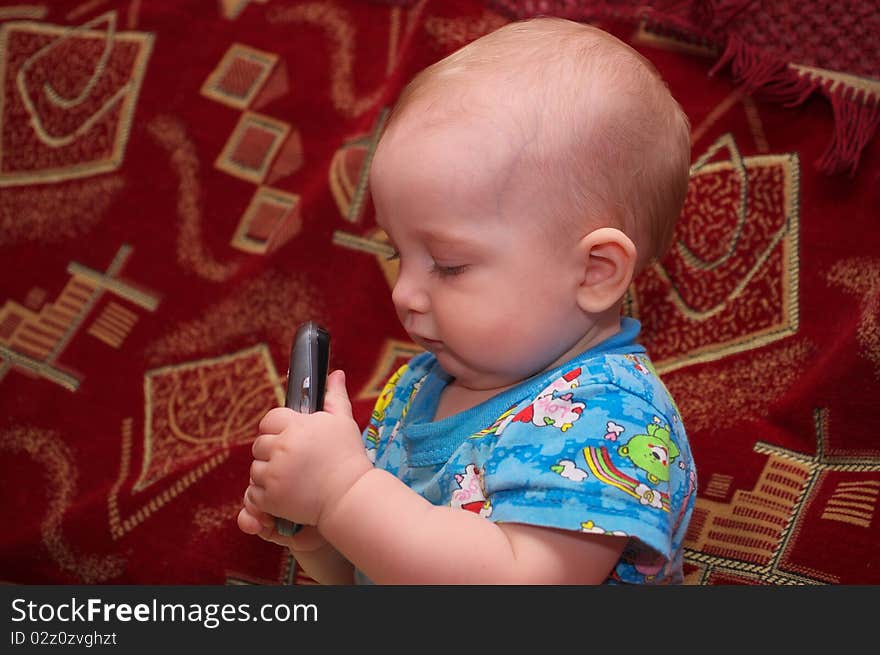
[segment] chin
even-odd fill
[[[466,364],[448,352],[442,350],[435,353],[439,366],[460,385],[469,389],[487,391],[495,389],[510,387],[519,382],[521,378],[515,379],[511,376],[500,373],[489,372],[483,369],[476,369]]]
[[[449,375],[459,380],[470,379],[474,377],[474,370],[445,348],[432,351],[442,369]]]

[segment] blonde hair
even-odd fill
[[[604,218],[606,224],[623,229],[634,241],[639,253],[638,269],[653,257],[660,257],[668,247],[686,195],[690,157],[689,125],[687,118],[654,67],[632,48],[598,28],[558,18],[538,18],[509,24],[474,41],[419,73],[403,90],[385,129],[389,130],[412,109],[443,108],[447,118],[460,119],[456,103],[491,81],[501,81],[504,91],[502,102],[518,103],[534,110],[532,117],[513,110],[512,117],[535,122],[535,134],[529,133],[528,157],[537,164],[536,174],[543,187],[561,180],[566,197],[562,213],[578,220]]]

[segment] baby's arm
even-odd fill
[[[494,523],[473,513],[454,508],[434,506],[385,471],[374,468],[363,475],[334,505],[323,512],[319,524],[321,533],[377,584],[599,584],[607,579],[619,558],[627,541],[626,537],[590,534],[511,523]]]

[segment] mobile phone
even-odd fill
[[[301,413],[312,413],[322,410],[329,362],[330,334],[325,328],[313,321],[307,321],[299,326],[292,344],[288,372],[288,382],[285,406]],[[283,536],[292,536],[300,530],[303,526],[281,518],[275,518],[276,531]]]

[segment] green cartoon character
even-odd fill
[[[638,467],[646,471],[648,479],[651,483],[655,484],[660,481],[669,482],[669,463],[679,455],[679,450],[670,437],[670,430],[666,427],[661,425],[659,418],[655,417],[653,423],[646,428],[647,434],[636,434],[625,444],[619,447],[618,452],[622,456],[627,457]]]

